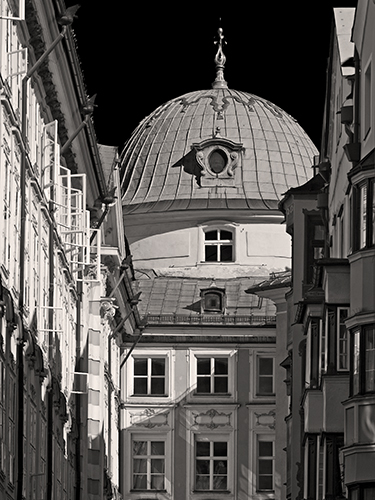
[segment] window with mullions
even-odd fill
[[[263,396],[270,395],[274,395],[274,358],[270,357],[262,357],[264,356],[258,358],[258,362],[257,383],[257,395]]]
[[[205,231],[204,236],[205,240],[204,245],[204,258],[205,262],[234,262],[234,256],[233,232],[229,230],[219,229]]]
[[[133,462],[132,469],[133,480],[132,484],[133,490],[165,490],[165,441],[161,440],[133,440],[132,458]]]
[[[166,359],[161,357],[134,357],[133,360],[134,371],[133,382],[133,393],[135,396],[140,395],[161,396],[166,394]]]
[[[306,218],[306,230],[305,251],[306,255],[305,264],[305,284],[309,284],[313,283],[314,273],[314,267],[316,260],[324,257],[325,239],[325,228],[322,219],[318,214],[314,215],[308,214]]]
[[[197,357],[197,387],[196,392],[199,394],[228,394],[228,358],[220,357]]]
[[[375,392],[375,324],[363,326],[352,331],[351,365],[351,395]]]
[[[354,201],[352,204],[352,237],[353,239],[352,244],[353,250],[359,250],[365,248],[375,246],[375,187],[374,189],[375,180],[373,179],[367,179],[353,188],[353,193]]]
[[[274,443],[273,438],[264,436],[259,436],[257,445],[257,491],[274,491]]]
[[[198,438],[195,444],[195,489],[198,491],[228,491],[228,445],[227,441],[215,441],[205,440]]]
[[[362,484],[354,486],[349,487],[348,494],[349,492],[349,500],[373,500],[375,497],[375,486],[374,482],[369,484]]]

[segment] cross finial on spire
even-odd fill
[[[216,70],[216,78],[212,85],[213,88],[227,88],[227,83],[224,78],[224,69],[226,58],[223,52],[223,44],[226,44],[226,41],[224,40],[223,29],[219,26],[218,33],[218,40],[213,43],[218,44],[218,49],[215,56]],[[221,23],[221,18],[220,21]]]

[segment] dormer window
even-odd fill
[[[221,174],[219,173],[223,172],[227,165],[228,161],[228,160],[227,156],[223,150],[219,149],[214,149],[211,153],[208,160],[211,171],[216,174]]]
[[[204,257],[205,262],[233,262],[234,258],[233,245],[233,235],[232,231],[221,229],[217,229],[213,230],[205,231],[205,239],[204,248],[205,252]]]
[[[225,289],[214,287],[216,286],[212,286],[207,289],[201,289],[201,310],[202,314],[213,314],[217,313],[222,314],[224,313],[225,305]]]

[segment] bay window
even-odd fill
[[[353,250],[359,250],[365,248],[371,247],[375,245],[375,199],[374,178],[368,178],[353,187],[353,193],[354,201],[352,204],[352,235],[353,239],[352,244]]]
[[[351,395],[369,393],[375,392],[375,324],[372,324],[359,327],[353,330],[351,342],[352,342],[351,371]]]

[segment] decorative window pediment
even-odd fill
[[[205,140],[200,143],[195,143],[192,147],[196,154],[196,159],[201,171],[199,179],[201,187],[222,186],[234,186],[235,171],[241,164],[242,157],[241,154],[243,147],[242,143],[234,143],[234,142],[216,135],[214,138]]]

